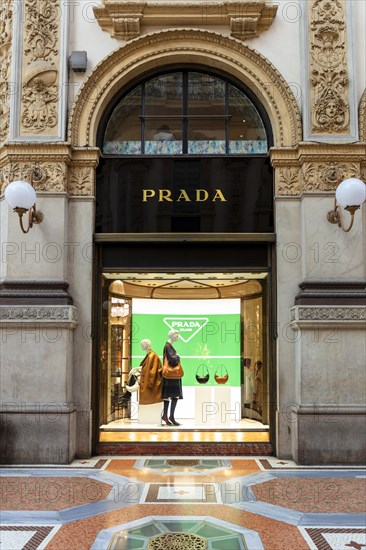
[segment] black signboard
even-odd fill
[[[203,232],[208,233],[273,232],[273,195],[272,172],[268,158],[263,156],[256,157],[174,158],[170,157],[109,158],[102,159],[97,175],[97,195],[96,232],[109,233],[138,233]]]

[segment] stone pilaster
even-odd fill
[[[65,139],[67,82],[67,27],[68,23],[67,10],[67,3],[60,0],[26,0],[15,2],[15,32],[18,38],[17,44],[14,52],[13,73],[14,82],[18,82],[18,88],[12,97],[11,118],[11,139],[29,141],[59,141]]]
[[[353,69],[353,52],[351,22],[351,3],[344,0],[306,0],[302,3],[304,16],[302,23],[302,52],[304,60],[302,74],[303,87],[304,139],[308,141],[336,141],[349,142],[358,140],[356,99],[353,82],[354,78]]]
[[[0,145],[7,139],[9,130],[10,106],[10,97],[12,92],[11,79],[12,42],[13,12],[11,0],[7,0],[0,3]]]
[[[4,191],[9,182],[15,179],[29,180],[32,169],[38,167],[33,184],[37,192],[37,208],[43,212],[44,220],[26,235],[22,234],[17,217],[1,196],[0,203],[1,238],[0,255],[0,299],[4,305],[0,310],[0,432],[5,444],[3,451],[5,463],[15,463],[21,456],[24,463],[68,463],[76,456],[87,456],[91,453],[90,438],[91,423],[90,386],[84,382],[89,378],[92,358],[90,332],[92,290],[95,171],[99,156],[99,148],[71,148],[67,143],[46,141],[42,143],[8,142],[0,150],[0,191]]]

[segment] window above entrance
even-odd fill
[[[230,83],[216,76],[197,71],[176,71],[157,76],[141,83],[124,96],[114,109],[107,125],[104,137],[103,154],[116,156],[135,155],[248,155],[267,154],[268,147],[267,134],[261,117],[256,107],[246,94]]]

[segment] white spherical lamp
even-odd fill
[[[14,210],[18,214],[20,226],[23,233],[28,233],[29,229],[34,226],[32,225],[41,223],[44,217],[42,212],[36,210],[36,193],[32,185],[24,181],[18,180],[11,183],[6,187],[4,195],[7,202]],[[27,211],[28,213],[28,228],[24,229],[22,218]]]
[[[337,188],[336,193],[336,199],[338,204],[343,207],[352,206],[361,206],[366,199],[366,187],[365,183],[361,180],[356,178],[350,178],[341,182]]]
[[[36,202],[36,193],[33,187],[28,183],[24,181],[14,181],[7,186],[5,190],[5,199],[8,203],[13,209],[20,208],[25,210],[29,210]]]

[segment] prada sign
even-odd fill
[[[209,200],[213,202],[219,201],[223,202],[227,202],[227,200],[220,189],[215,189],[210,192],[205,189],[198,189],[192,190],[180,189],[173,196],[171,190],[167,189],[161,189],[157,190],[151,189],[142,189],[142,199],[144,203],[153,198],[159,202],[169,201],[167,202],[204,202]]]
[[[214,157],[182,158],[154,157],[106,158],[101,161],[97,174],[97,192],[96,231],[105,233],[194,232],[211,232],[224,233],[247,232],[273,232],[273,206],[272,173],[267,156],[256,157]]]

